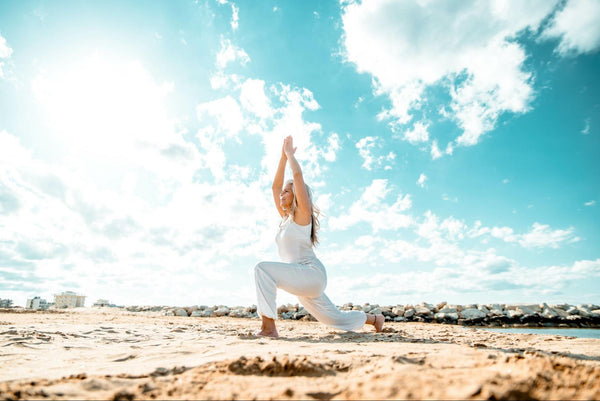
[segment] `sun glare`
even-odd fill
[[[167,141],[173,133],[173,125],[169,120],[163,103],[165,95],[172,90],[172,84],[156,84],[150,74],[137,62],[125,62],[108,60],[100,55],[96,54],[71,64],[52,74],[47,73],[39,75],[33,82],[34,93],[43,106],[50,129],[74,152],[113,159],[127,156],[133,148],[139,148],[159,146]]]

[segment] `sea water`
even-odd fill
[[[550,335],[556,335],[572,337],[600,339],[600,329],[574,328],[486,328],[483,330],[487,330],[497,332],[519,334],[527,334]]]

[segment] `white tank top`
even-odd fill
[[[275,238],[278,249],[279,255],[282,261],[288,263],[312,264],[317,259],[312,247],[311,238],[310,239],[312,222],[305,226],[296,224],[291,217],[287,217],[280,225],[279,230]]]

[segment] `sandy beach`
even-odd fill
[[[383,333],[374,333],[371,325],[353,334],[333,330],[317,322],[297,321],[278,321],[281,339],[265,339],[252,334],[260,325],[257,319],[174,317],[149,312],[135,313],[122,310],[82,308],[62,312],[0,313],[0,399],[372,399],[600,399],[600,340],[550,335],[511,334],[491,332],[478,328],[415,322],[387,323]]]

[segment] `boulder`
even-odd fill
[[[392,313],[398,316],[403,316],[405,311],[406,310],[402,307],[395,306],[397,307],[392,308]]]
[[[214,315],[214,311],[209,308],[208,308],[204,310],[203,309],[201,317],[212,317]]]
[[[416,305],[414,311],[415,309],[415,315],[418,316],[430,316],[432,313],[431,309],[428,308],[428,307],[421,305]]]
[[[214,311],[214,315],[218,317],[226,316],[229,314],[230,310],[228,307],[222,306],[220,307]]]
[[[579,315],[586,318],[591,317],[591,310],[590,310],[586,307],[582,305],[578,305],[577,308],[578,312]]]
[[[393,319],[395,323],[396,322],[402,322],[407,320],[408,319],[402,316],[398,316]]]
[[[439,312],[434,315],[434,316],[436,320],[441,321],[447,320],[456,321],[460,318],[457,312]]]
[[[365,304],[364,306],[363,304],[362,310],[366,313],[370,313],[371,310],[374,309],[371,305],[367,304]]]
[[[288,310],[287,306],[284,305],[280,305],[277,309],[277,313],[280,314],[287,312],[288,312]]]
[[[542,309],[539,304],[526,304],[522,305],[518,305],[522,308],[527,308],[533,311],[533,313],[541,313],[542,311]]]
[[[536,308],[540,310],[538,311],[531,308],[530,309],[530,305],[520,305],[522,306],[518,306],[516,310],[519,311],[524,315],[534,315],[539,312],[541,312],[541,309],[539,309],[539,306]]]
[[[558,317],[558,314],[553,310],[549,307],[547,306],[543,309],[542,313],[542,317],[543,316],[546,318],[551,318]]]
[[[376,315],[378,314],[382,314],[382,312],[381,308],[373,308],[375,309],[371,309],[371,311],[369,313]]]
[[[177,316],[188,317],[188,314],[186,310],[184,309],[177,309],[174,314]]]
[[[504,305],[502,304],[492,304],[487,306],[489,306],[489,309],[494,310],[503,311],[504,309]]]
[[[565,318],[570,315],[564,310],[560,308],[552,307],[551,309],[561,318]]]
[[[357,310],[361,311],[362,310],[362,306],[358,305],[354,305],[352,309],[353,310]]]
[[[403,316],[406,318],[410,318],[414,316],[416,312],[415,309],[411,309],[413,308],[406,310]]]
[[[484,306],[482,305],[481,305],[477,308],[482,312],[486,314],[486,315],[490,313],[490,310]]]
[[[192,312],[190,316],[193,317],[202,317],[202,315],[203,311],[199,310],[196,310]]]
[[[467,309],[463,309],[460,313],[461,316],[466,319],[475,319],[487,317],[485,316],[487,315],[478,309],[473,308],[469,308]]]
[[[569,315],[579,315],[579,310],[578,308],[574,306],[570,306],[566,311]]]
[[[519,310],[516,310],[510,309],[506,311],[509,318],[519,318],[523,316],[523,312]]]
[[[440,309],[438,313],[457,313],[458,311],[457,309],[453,307],[445,306],[444,308]]]
[[[436,307],[439,310],[443,309],[447,304],[447,302],[445,301],[442,302],[437,304]]]

